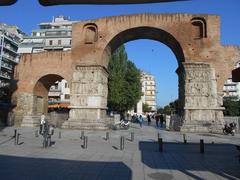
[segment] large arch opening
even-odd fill
[[[179,42],[168,32],[164,31],[164,30],[152,27],[135,27],[137,28],[132,28],[121,32],[119,33],[110,40],[104,51],[103,58],[107,65],[114,51],[122,45],[128,43],[130,43],[137,40],[152,40],[159,43],[159,46],[166,45],[175,56],[175,58],[177,61],[177,67],[175,70],[177,74],[178,78],[178,91],[179,107],[182,107],[182,109],[178,111],[178,114],[181,118],[184,114],[183,115],[184,107],[184,99],[185,101],[184,94],[184,73],[182,67],[182,63],[186,61],[184,55],[183,50]],[[150,93],[154,94],[155,92],[154,91],[150,91]],[[153,82],[148,82],[151,83]],[[174,100],[176,99],[171,99]]]
[[[34,100],[33,114],[38,115],[42,114],[43,113],[47,116],[48,120],[53,124],[61,128],[61,124],[66,120],[67,120],[69,111],[68,108],[70,101],[70,91],[68,83],[62,76],[54,74],[49,74],[40,78],[36,83],[34,87],[33,93],[34,97],[33,102]]]

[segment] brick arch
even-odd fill
[[[65,79],[61,76],[56,74],[48,74],[42,77],[38,80],[37,81],[35,85],[33,90],[33,94],[39,96],[47,96],[48,93],[51,86],[57,81],[62,81],[60,80]]]
[[[33,97],[34,95],[33,102],[34,106],[33,110],[33,114],[38,114],[45,113],[45,115],[48,111],[48,93],[50,88],[56,81],[60,81],[65,78],[62,77],[62,76],[55,74],[48,74],[38,79],[38,80],[35,85],[33,91]]]
[[[22,121],[25,116],[38,115],[40,111],[47,112],[47,93],[51,85],[56,81],[61,79],[65,79],[70,85],[72,76],[72,67],[71,52],[69,51],[64,52],[58,51],[53,51],[49,52],[44,52],[32,54],[26,54],[21,56],[20,63],[16,66],[15,73],[15,78],[17,81],[17,88],[12,97],[12,101],[15,106],[13,110],[15,115],[14,120],[14,124],[19,125]],[[38,101],[42,101],[43,105],[43,110],[39,110],[36,105]]]
[[[185,59],[184,55],[183,50],[179,41],[170,33],[166,31],[159,28],[146,26],[139,26],[141,27],[136,27],[125,30],[120,32],[113,37],[108,43],[103,52],[103,58],[105,57],[109,58],[110,55],[121,45],[127,42],[134,40],[143,39],[147,39],[159,41],[167,46],[172,50],[175,55],[179,65],[183,62],[185,62]]]

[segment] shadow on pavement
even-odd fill
[[[200,145],[197,143],[190,143],[186,144],[165,142],[163,144],[163,152],[159,152],[159,146],[157,142],[152,142],[140,141],[139,144],[139,149],[141,152],[141,161],[146,165],[151,168],[160,170],[177,170],[192,178],[201,180],[206,178],[204,178],[192,173],[197,171],[203,173],[210,172],[223,178],[230,179],[240,179],[240,164],[238,160],[238,153],[236,149],[235,145],[227,144],[205,144],[205,152],[200,154]]]
[[[121,162],[109,162],[83,161],[67,160],[36,158],[31,158],[11,156],[0,155],[0,161],[1,179],[8,180],[13,180],[17,179],[19,180],[32,179],[36,180],[61,179],[66,180],[64,179],[72,180],[76,179],[81,180],[81,179],[96,180],[109,180],[113,179],[119,180],[117,179],[132,180],[132,172],[130,168]]]

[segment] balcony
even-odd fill
[[[10,83],[1,82],[0,80],[0,87],[3,87],[10,86]]]
[[[2,58],[3,56],[3,59],[13,61],[11,62],[18,63],[19,62],[19,58],[14,58],[11,56],[7,54],[3,54]]]
[[[10,44],[4,44],[3,48],[11,53],[12,53],[16,55],[17,55],[17,49],[14,49],[13,46],[12,48]]]
[[[13,67],[10,65],[6,63],[2,63],[2,66],[0,67],[7,69],[7,70],[11,70],[12,72]]]
[[[5,79],[10,80],[11,78],[9,74],[5,72],[6,73],[0,72],[0,77]]]

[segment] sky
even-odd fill
[[[45,7],[40,5],[37,0],[19,0],[13,5],[0,7],[0,22],[18,26],[23,31],[29,35],[33,29],[38,29],[38,24],[42,22],[47,22],[51,21],[53,17],[61,15],[68,16],[73,20],[82,20],[95,19],[103,17],[121,15],[141,13],[155,13],[159,14],[166,13],[182,13],[205,14],[210,14],[219,15],[221,19],[221,43],[224,45],[236,45],[240,46],[240,0],[194,0],[174,2],[133,5],[62,5]],[[128,54],[128,58],[135,63],[137,67],[150,73],[155,76],[157,85],[157,102],[158,106],[163,106],[178,98],[178,78],[175,72],[177,68],[177,61],[171,49],[159,42],[150,40],[137,40],[125,43],[126,50]]]

